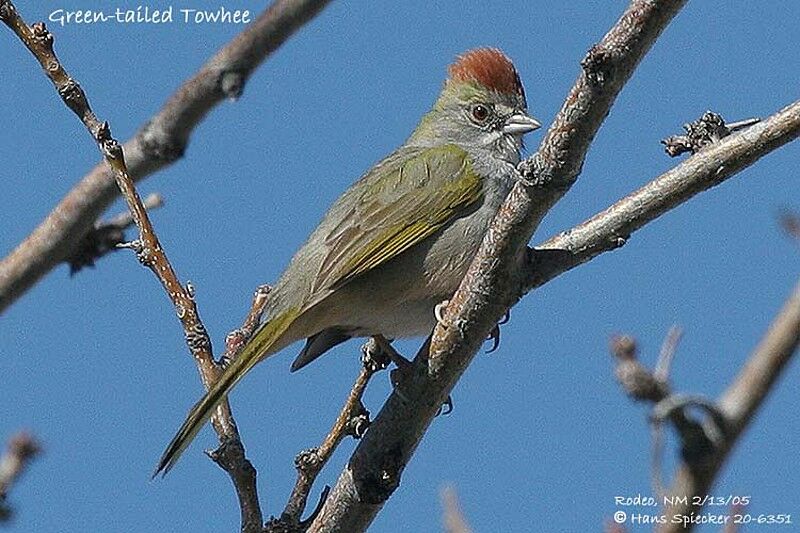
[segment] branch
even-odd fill
[[[451,486],[449,486],[442,489],[440,494],[442,502],[443,510],[444,529],[445,533],[473,533],[471,529],[463,515],[455,488]]]
[[[364,531],[399,484],[402,472],[430,423],[484,340],[507,310],[521,295],[520,267],[524,262],[527,243],[544,214],[569,188],[577,177],[589,146],[620,90],[663,29],[683,5],[684,1],[654,1],[634,0],[618,22],[600,42],[592,48],[582,63],[583,70],[535,156],[522,164],[521,170],[528,183],[519,182],[512,190],[487,232],[480,250],[461,285],[444,312],[444,322],[435,328],[429,351],[423,348],[417,355],[410,379],[403,383],[402,396],[396,390],[387,401],[354,453],[310,531]]]
[[[727,124],[719,114],[708,111],[702,117],[690,123],[684,125],[685,134],[671,136],[661,141],[665,146],[665,151],[669,156],[674,157],[689,152],[693,154],[705,147],[718,141],[736,131],[744,129],[756,123],[761,119],[754,118]]]
[[[250,74],[296,31],[324,8],[331,0],[277,0],[242,32],[218,52],[190,79],[184,82],[157,113],[140,128],[136,135],[123,145],[130,176],[139,180],[173,163],[183,155],[193,130],[215,106],[225,99],[239,97]],[[111,172],[102,162],[89,172],[61,201],[37,228],[0,263],[0,314],[48,272],[74,254],[84,235],[91,230],[98,218],[119,194]],[[0,0],[0,16],[12,6],[8,0]]]
[[[687,516],[693,512],[699,514],[703,512],[702,508],[692,506],[693,497],[707,494],[732,449],[765,400],[773,385],[800,345],[800,284],[799,282],[738,375],[718,401],[717,406],[725,420],[725,438],[720,446],[701,463],[683,461],[678,468],[670,494],[688,498],[687,504],[677,503],[664,509],[664,514],[671,516],[677,514]],[[669,533],[686,531],[682,524],[666,524],[659,531]]]
[[[800,136],[800,100],[745,130],[732,134],[720,141],[705,148],[605,210],[573,228],[547,240],[531,252],[525,283],[525,292],[540,286],[561,274],[590,260],[602,253],[615,249],[624,244],[633,232],[696,195],[721,183],[776,149]]]
[[[305,531],[310,523],[315,519],[329,493],[330,487],[324,489],[318,509],[314,511],[308,519],[302,521],[301,517],[306,507],[309,494],[315,480],[345,436],[350,435],[357,439],[363,436],[369,425],[369,414],[362,402],[362,398],[371,377],[378,371],[387,367],[388,363],[375,339],[371,338],[362,347],[362,368],[353,385],[346,401],[332,427],[320,446],[302,451],[294,458],[297,471],[297,479],[281,517],[269,521],[264,528],[264,533],[292,531]]]
[[[161,283],[173,304],[184,330],[186,342],[197,364],[204,387],[208,389],[220,375],[222,370],[213,357],[210,339],[200,318],[194,299],[194,288],[190,285],[184,286],[180,281],[158,239],[143,203],[136,190],[126,164],[122,148],[112,136],[108,123],[100,121],[91,110],[86,94],[77,82],[69,76],[54,53],[52,36],[41,22],[28,26],[19,15],[10,0],[0,0],[0,20],[10,28],[37,59],[64,102],[79,118],[97,144],[128,206],[133,221],[139,230],[139,238],[126,246],[135,250],[140,262],[149,268]],[[223,400],[212,419],[212,424],[219,437],[221,447],[210,455],[229,475],[239,496],[242,519],[242,531],[251,532],[261,531],[263,521],[256,490],[255,470],[247,459],[228,402]],[[255,295],[252,307],[242,331],[242,336],[249,338],[259,323],[267,301],[268,289],[260,288]],[[243,344],[228,342],[229,351],[224,358],[233,358]]]
[[[6,505],[7,497],[11,488],[26,469],[31,460],[41,453],[41,448],[37,441],[30,435],[24,432],[19,432],[9,439],[6,452],[0,459],[0,523],[9,520],[12,514],[11,509]]]
[[[664,494],[662,481],[663,427],[665,421],[670,421],[679,436],[682,457],[687,461],[701,459],[707,457],[717,443],[714,438],[723,431],[724,421],[717,408],[709,400],[697,395],[677,394],[671,391],[665,364],[665,359],[671,359],[679,335],[674,327],[665,340],[661,356],[654,372],[649,369],[639,361],[636,343],[631,337],[623,336],[613,338],[610,347],[616,361],[615,376],[627,395],[635,401],[644,401],[654,404],[650,418],[652,438],[652,470],[651,475],[654,494],[661,498]],[[702,409],[711,421],[698,420],[688,410],[693,407]],[[711,426],[711,422],[720,422],[715,426]]]
[[[218,409],[222,409],[217,416],[229,417],[228,424],[217,426],[216,417],[212,417],[212,424],[219,438],[220,446],[207,454],[211,459],[227,472],[232,481],[238,497],[241,515],[241,531],[245,533],[262,531],[263,517],[258,497],[256,480],[257,474],[255,469],[246,457],[244,447],[227,401]],[[258,327],[266,308],[271,287],[262,284],[255,291],[250,309],[242,326],[226,335],[226,347],[214,376],[208,375],[216,380],[224,365],[236,358]],[[223,409],[229,409],[227,415]],[[204,377],[202,369],[200,377]]]
[[[126,242],[125,230],[134,225],[133,218],[129,211],[126,211],[107,221],[97,222],[94,226],[84,237],[73,255],[65,259],[70,267],[70,275],[73,275],[85,267],[93,267],[98,258],[118,249],[120,245]],[[157,194],[151,194],[143,200],[143,205],[148,212],[163,206],[163,198]]]

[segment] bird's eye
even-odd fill
[[[479,122],[484,122],[488,117],[490,113],[488,107],[482,104],[475,104],[471,110],[471,114],[474,119]]]

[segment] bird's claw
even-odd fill
[[[438,324],[443,326],[445,325],[444,321],[443,312],[446,307],[449,303],[449,300],[444,300],[434,306],[434,314]]]
[[[488,349],[486,351],[487,354],[493,353],[499,347],[500,341],[500,330],[499,323],[493,327],[487,339],[492,341],[492,346]]]
[[[452,397],[448,395],[448,396],[444,403],[440,407],[435,416],[446,416],[453,412],[453,404]]]
[[[494,327],[487,338],[487,340],[492,340],[492,346],[486,352],[487,354],[495,351],[499,347],[500,341],[500,325],[506,324],[510,319],[510,312],[507,310],[504,316]]]

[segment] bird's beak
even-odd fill
[[[515,135],[525,134],[533,131],[541,127],[541,124],[534,118],[522,112],[510,115],[503,127],[503,133]]]

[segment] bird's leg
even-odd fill
[[[391,346],[391,341],[387,339],[382,335],[377,335],[372,337],[378,349],[384,357],[395,364],[397,368],[391,371],[390,376],[392,384],[401,396],[403,395],[399,389],[402,382],[410,378],[413,371],[413,363],[407,359]]]
[[[487,350],[486,353],[491,353],[495,351],[499,346],[500,342],[500,326],[506,323],[510,320],[510,311],[506,311],[504,316],[494,327],[487,338],[487,340],[492,340],[492,347]]]
[[[397,368],[393,369],[390,374],[390,380],[396,392],[403,400],[408,401],[402,391],[402,384],[412,377],[413,369],[413,363],[398,352],[391,345],[391,341],[380,335],[372,337],[376,345],[383,353],[386,358],[395,364]],[[449,395],[437,413],[437,416],[450,414],[453,409],[453,403],[452,399]]]

